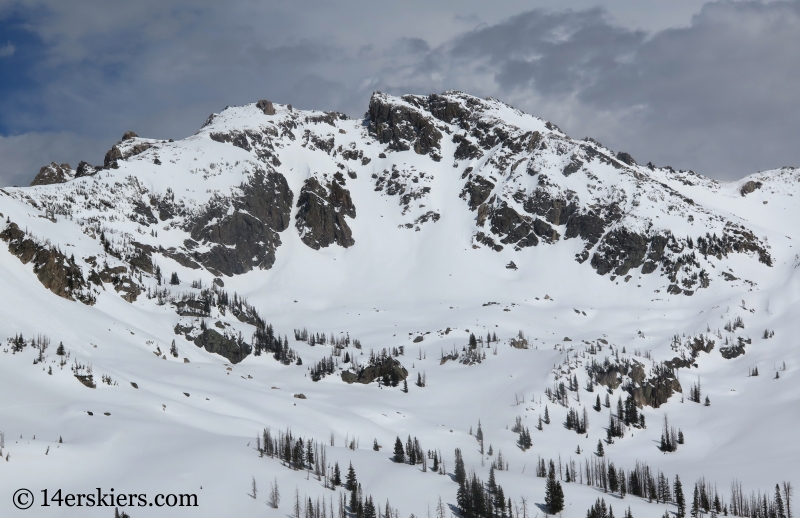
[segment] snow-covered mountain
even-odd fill
[[[414,437],[454,474],[454,448],[483,481],[494,463],[496,481],[525,517],[547,512],[538,459],[554,459],[567,500],[563,516],[582,517],[598,497],[637,516],[660,516],[677,506],[631,495],[622,500],[586,483],[586,469],[608,461],[627,474],[646,463],[653,475],[680,476],[690,505],[694,482],[702,477],[733,512],[732,480],[773,500],[775,483],[797,480],[800,449],[792,437],[800,422],[797,375],[800,290],[799,230],[800,169],[782,168],[725,184],[688,171],[642,164],[589,138],[573,140],[553,124],[496,101],[450,91],[440,95],[395,97],[375,92],[363,120],[263,101],[214,113],[194,136],[175,142],[142,138],[128,131],[99,164],[43,166],[30,187],[0,189],[2,286],[0,429],[4,435],[0,506],[7,506],[17,488],[84,493],[101,486],[132,493],[196,493],[198,508],[125,508],[131,516],[294,515],[295,488],[305,512],[310,497],[319,518],[318,498],[338,515],[338,496],[313,474],[352,464],[366,494],[406,515],[435,515],[440,496],[448,512],[460,512],[454,478],[435,475],[432,456],[413,466],[391,462],[395,438]],[[307,470],[289,469],[262,449],[265,427],[328,445]],[[111,516],[110,507],[38,507],[35,516]],[[664,415],[687,439],[673,453],[660,450]],[[267,505],[270,482],[277,480],[283,498],[277,510]],[[537,429],[546,406],[551,423]],[[485,449],[475,438],[479,421]],[[602,439],[606,456],[593,453]]]

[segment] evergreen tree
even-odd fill
[[[405,463],[405,453],[402,442],[398,436],[395,443],[393,460],[397,463]]]
[[[66,354],[65,349],[63,345],[63,342],[60,342],[56,352],[56,354],[60,356],[64,356]]]
[[[696,518],[699,516],[700,508],[700,502],[698,488],[697,484],[695,484],[694,488],[692,506],[690,512],[691,518]]]
[[[598,413],[601,409],[601,403],[599,395],[599,393],[596,398],[596,402],[593,407]]]
[[[456,477],[456,481],[462,486],[466,481],[466,473],[463,459],[459,448],[455,448],[455,466],[454,473]]]
[[[364,511],[363,518],[376,518],[376,509],[372,497],[368,496],[365,501],[364,506]]]
[[[170,353],[173,357],[177,358],[178,356],[178,351],[177,349],[175,340],[173,338],[170,349]]]
[[[496,492],[494,502],[495,509],[500,511],[496,514],[501,518],[505,518],[506,516],[505,499],[504,492],[501,486],[498,486]]]
[[[357,481],[356,474],[351,462],[349,466],[348,471],[346,478],[346,482],[345,487],[348,491],[355,491],[357,487]]]
[[[477,347],[477,341],[475,335],[472,333],[471,332],[469,339],[469,346],[472,350],[473,349]]]
[[[403,387],[402,391],[405,393],[408,393],[408,388],[407,381],[405,378],[403,381]]]
[[[775,487],[775,492],[774,505],[776,512],[776,518],[786,518],[786,514],[784,510],[784,506],[780,487],[777,483]]]
[[[547,405],[545,406],[544,419],[544,423],[546,424],[550,424],[550,419]]]
[[[374,451],[379,451],[380,447],[377,442],[377,439],[374,439],[373,448]]]
[[[682,489],[682,485],[680,479],[678,475],[676,475],[673,490],[675,501],[677,508],[677,518],[684,518],[686,513],[686,507],[685,498]]]
[[[342,484],[340,469],[338,463],[339,462],[336,462],[334,468],[333,476],[332,478],[332,482],[334,486],[338,486]]]
[[[555,467],[552,459],[550,462],[546,484],[545,504],[551,514],[556,514],[562,511],[564,507],[564,500],[563,491],[560,482],[555,479]]]
[[[491,465],[489,473],[489,477],[487,485],[489,492],[493,494],[497,491],[497,486],[495,476],[495,469],[494,465]]]
[[[598,440],[597,448],[596,452],[597,456],[602,457],[604,456],[604,448],[602,442],[602,440]]]

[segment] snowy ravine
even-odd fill
[[[294,516],[296,491],[305,518],[310,498],[317,517],[338,514],[343,487],[330,488],[330,470],[338,463],[343,481],[351,462],[363,490],[384,514],[387,500],[400,517],[429,516],[459,514],[454,452],[460,448],[466,469],[485,482],[501,454],[508,468],[493,473],[518,518],[545,516],[545,478],[536,475],[539,459],[554,460],[565,497],[564,517],[582,518],[599,497],[619,516],[660,517],[676,505],[586,485],[586,463],[611,462],[629,474],[638,463],[673,480],[679,474],[689,509],[695,484],[702,477],[730,507],[732,482],[773,501],[776,483],[800,482],[800,382],[800,204],[800,168],[765,171],[731,183],[636,161],[591,139],[573,140],[552,124],[494,100],[450,91],[440,95],[395,97],[375,92],[363,120],[263,101],[214,113],[195,135],[173,143],[126,134],[100,165],[46,165],[30,187],[0,189],[0,290],[2,301],[0,369],[0,515],[113,517],[113,507],[41,507],[42,491],[72,493],[197,494],[197,508],[124,507],[131,516]],[[325,445],[325,466],[293,466],[260,450],[265,429]],[[418,440],[427,464],[396,463],[392,460],[396,438]],[[629,397],[646,426],[632,423],[609,443],[608,427]],[[660,451],[664,416],[686,439],[673,453]],[[27,511],[16,510],[11,498],[20,487],[30,489],[38,501]],[[571,409],[582,420],[586,409],[586,433],[565,426]],[[267,504],[276,479],[282,497],[277,509]],[[530,433],[531,448],[521,449],[517,423]],[[445,473],[437,474],[426,452],[435,452]],[[565,481],[571,460],[579,480]],[[546,406],[551,423],[537,428]],[[699,383],[700,403],[689,401]],[[602,440],[605,456],[594,453]]]

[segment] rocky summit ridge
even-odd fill
[[[311,249],[358,246],[359,236],[354,234],[348,222],[356,217],[358,203],[348,190],[348,182],[369,182],[377,194],[394,198],[409,230],[435,224],[443,214],[437,203],[437,184],[442,176],[459,179],[459,197],[472,214],[472,246],[500,251],[549,246],[570,239],[580,244],[574,259],[609,277],[659,273],[670,278],[669,293],[690,295],[712,282],[711,264],[733,254],[746,254],[769,266],[772,262],[768,244],[744,218],[723,213],[691,196],[696,189],[723,195],[731,187],[690,172],[639,164],[626,152],[615,153],[591,139],[573,140],[551,123],[523,113],[493,99],[482,99],[456,91],[439,95],[395,97],[375,92],[363,120],[352,120],[340,113],[303,111],[265,101],[213,113],[197,134],[178,142],[144,139],[129,131],[108,152],[101,167],[82,162],[75,171],[68,164],[44,166],[31,184],[36,189],[6,189],[7,194],[52,215],[76,218],[82,229],[99,234],[102,226],[115,227],[107,216],[117,215],[146,229],[165,224],[186,234],[178,245],[166,249],[144,239],[130,241],[138,257],[158,253],[190,268],[205,268],[216,275],[236,275],[273,266],[284,231],[296,231]],[[170,169],[176,182],[208,183],[207,196],[186,196],[166,184],[149,186],[140,173]],[[286,150],[306,156],[306,172],[287,171],[282,160]],[[732,187],[742,197],[765,183],[749,179]],[[798,174],[792,168],[767,174],[771,181]],[[115,177],[115,190],[98,189],[101,180]],[[205,161],[186,154],[202,143]],[[294,191],[286,178],[304,176]],[[404,158],[415,154],[421,166],[409,165]],[[234,166],[223,158],[232,152],[236,157]]]

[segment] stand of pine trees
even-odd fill
[[[573,430],[582,435],[587,433],[589,425],[587,412],[584,407],[582,414],[573,408],[570,408],[567,414],[565,425],[567,429]]]

